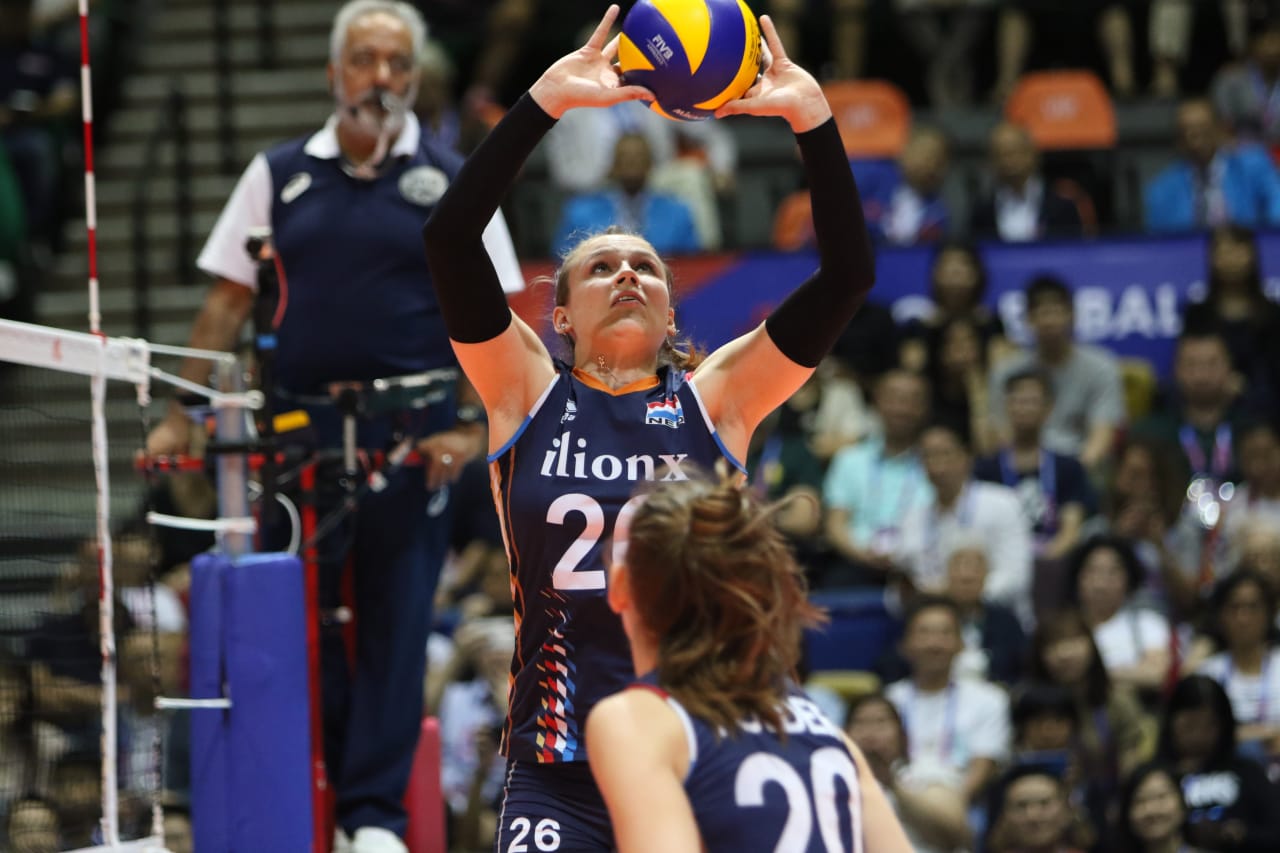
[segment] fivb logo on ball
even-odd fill
[[[668,118],[695,120],[710,118],[718,107],[743,95],[754,83],[761,69],[761,48],[759,28],[754,14],[742,0],[638,0],[625,17],[619,47],[619,63],[626,82],[644,86],[655,94],[657,102],[650,107]]]

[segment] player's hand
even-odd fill
[[[797,134],[816,128],[828,119],[832,113],[819,84],[811,74],[789,59],[770,17],[766,15],[761,17],[760,24],[765,42],[763,61],[763,72],[759,80],[740,98],[726,103],[715,112],[717,119],[729,115],[747,114],[761,116],[778,116],[786,119]]]
[[[652,92],[641,86],[623,84],[620,73],[614,63],[618,52],[618,41],[616,37],[606,44],[606,40],[620,9],[616,4],[610,6],[586,45],[558,60],[530,88],[530,94],[542,109],[558,120],[567,110],[577,107],[604,107],[631,100],[654,99]]]
[[[165,456],[183,454],[189,450],[191,430],[191,421],[183,414],[170,413],[153,428],[146,440],[145,452],[147,456]]]
[[[448,483],[455,482],[468,461],[482,452],[484,444],[483,430],[456,428],[434,434],[420,440],[415,447],[424,460],[426,487],[433,492]]]

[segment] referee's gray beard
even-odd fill
[[[367,89],[354,97],[347,96],[339,80],[334,88],[335,110],[339,121],[372,138],[379,138],[378,150],[384,155],[394,139],[404,127],[407,113],[416,100],[418,85],[416,81],[411,84],[403,96],[378,88]]]

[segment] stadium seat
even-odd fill
[[[897,640],[898,621],[886,606],[884,590],[877,588],[862,589],[815,591],[810,596],[812,602],[828,611],[831,622],[822,628],[806,630],[804,640],[805,667],[812,673],[831,671],[871,671],[891,644]]]
[[[1043,151],[1094,149],[1112,149],[1117,141],[1116,118],[1113,103],[1101,81],[1092,72],[1074,70],[1029,73],[1021,79],[1005,105],[1005,118],[1028,129],[1039,148]]]
[[[850,158],[895,158],[906,143],[912,123],[911,107],[905,93],[894,84],[880,80],[844,81],[827,82],[823,89],[841,132],[846,152]]]

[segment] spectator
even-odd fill
[[[1094,839],[1089,833],[1082,831],[1067,800],[1067,791],[1061,778],[1050,769],[1036,764],[1014,766],[1001,780],[994,796],[990,817],[990,829],[983,849],[991,853],[1077,853],[1090,847]]]
[[[1243,63],[1220,70],[1212,85],[1213,102],[1224,121],[1238,138],[1256,142],[1275,150],[1280,144],[1280,114],[1273,106],[1280,98],[1280,21],[1272,20],[1253,34],[1250,40],[1249,55]]]
[[[931,339],[932,347],[928,355],[929,376],[933,390],[932,410],[935,421],[948,424],[958,432],[980,453],[987,453],[995,446],[996,432],[991,420],[988,397],[986,352],[979,327],[968,317],[957,317],[947,321]]]
[[[1248,26],[1251,18],[1260,12],[1265,16],[1274,0],[1220,0],[1215,4],[1195,4],[1190,0],[1152,0],[1149,19],[1149,40],[1152,56],[1152,91],[1159,97],[1172,97],[1177,95],[1181,86],[1180,73],[1187,63],[1197,5],[1204,7],[1217,6],[1224,24],[1228,54],[1239,58],[1246,49]]]
[[[911,762],[908,755],[906,731],[897,709],[882,693],[861,696],[850,705],[845,731],[862,751],[874,775],[884,790],[916,853],[950,853],[971,848],[971,837],[961,785],[963,777],[940,764],[927,762]]]
[[[1114,837],[1115,849],[1140,853],[1165,853],[1190,850],[1186,836],[1187,807],[1175,772],[1162,762],[1150,762],[1139,767],[1126,779],[1120,794]]]
[[[1243,426],[1238,435],[1240,468],[1242,477],[1224,505],[1219,529],[1228,549],[1237,550],[1243,529],[1249,524],[1268,525],[1280,532],[1280,434],[1275,426],[1263,422]]]
[[[444,48],[437,41],[427,40],[424,44],[419,57],[421,75],[416,98],[413,106],[421,124],[423,137],[440,146],[458,151],[464,151],[463,134],[464,118],[457,108],[453,98],[453,87],[456,70]]]
[[[823,19],[830,34],[830,75],[837,79],[853,79],[862,76],[866,60],[866,18],[869,4],[868,0],[826,0]],[[803,0],[769,0],[765,5],[774,21],[783,44],[798,46],[807,42],[801,36],[801,21],[804,16],[814,14],[814,5]],[[791,58],[807,66],[813,65],[806,57],[802,62],[800,51]]]
[[[936,127],[916,127],[912,132],[896,161],[853,162],[860,187],[865,187],[863,203],[866,220],[873,239],[899,245],[935,242],[946,236],[951,227],[949,210],[941,192],[948,171],[949,145],[945,134]]]
[[[893,557],[899,546],[904,516],[913,508],[932,502],[932,491],[921,465],[918,449],[919,434],[927,413],[927,383],[917,375],[897,369],[883,375],[876,385],[875,406],[883,425],[883,436],[847,447],[836,453],[827,471],[823,487],[823,499],[826,507],[825,532],[834,550],[847,563],[845,581],[884,583],[894,566]]]
[[[947,560],[947,583],[943,592],[956,606],[961,618],[961,632],[964,646],[953,667],[954,677],[974,677],[1008,685],[1016,683],[1023,673],[1025,636],[1015,613],[1005,605],[984,601],[983,594],[988,573],[987,543],[979,536],[961,535],[955,542]],[[906,677],[909,670],[900,650],[894,648],[877,664],[876,671],[886,683]]]
[[[52,238],[61,166],[61,155],[57,134],[58,125],[71,119],[79,106],[75,69],[34,32],[32,26],[32,0],[7,0],[0,18],[0,141],[14,165],[22,187],[30,235],[45,240]]]
[[[1268,299],[1264,292],[1256,241],[1253,232],[1240,226],[1226,225],[1213,229],[1209,242],[1208,288],[1203,301],[1186,305],[1183,316],[1183,331],[1189,334],[1217,333],[1225,340],[1231,353],[1232,368],[1244,379],[1244,398],[1257,410],[1280,411],[1280,306]]]
[[[1239,566],[1252,568],[1268,580],[1274,590],[1280,591],[1280,528],[1266,523],[1249,523],[1241,529],[1239,539]]]
[[[55,806],[63,840],[74,849],[102,843],[98,819],[101,815],[102,804],[101,761],[97,748],[80,747],[62,756],[54,766],[50,782],[49,799]]]
[[[893,0],[902,34],[924,65],[924,82],[930,105],[936,109],[962,107],[972,102],[974,91],[973,69],[975,64],[974,51],[988,24],[990,0],[961,0],[957,3],[946,0]]]
[[[451,829],[449,836],[461,849],[481,849],[496,835],[498,808],[501,802],[505,762],[498,750],[504,720],[510,663],[514,646],[511,624],[508,618],[485,618],[462,624],[455,633],[455,653],[447,667],[441,696],[427,698],[427,708],[437,708],[441,727],[441,782]]]
[[[1090,627],[1110,678],[1114,683],[1130,685],[1140,690],[1154,691],[1164,683],[1170,671],[1172,638],[1167,619],[1152,611],[1132,606],[1130,599],[1142,582],[1143,569],[1127,540],[1112,536],[1098,536],[1087,541],[1071,555],[1067,569],[1067,599],[1079,607],[1086,624]]]
[[[937,592],[946,581],[945,557],[960,536],[979,536],[989,544],[990,568],[983,599],[1011,607],[1025,626],[1032,623],[1030,595],[1032,551],[1030,533],[1015,493],[1005,486],[978,481],[972,478],[972,456],[960,433],[949,427],[935,424],[926,429],[920,437],[921,459],[933,489],[934,501],[910,509],[902,522],[899,561],[917,589]]]
[[[1040,0],[1014,0],[1002,4],[997,30],[997,79],[994,92],[995,100],[1001,101],[1010,94],[1026,68],[1033,41],[1040,55],[1060,43],[1076,47],[1080,44],[1074,32],[1063,33],[1062,28],[1096,20],[1098,42],[1103,54],[1112,89],[1120,97],[1132,97],[1136,91],[1133,48],[1132,23],[1128,5],[1118,0],[1094,0],[1082,8],[1078,4]],[[1068,67],[1083,65],[1080,55],[1069,55],[1061,58]],[[1057,37],[1034,38],[1037,29],[1041,34],[1055,33]]]
[[[1114,354],[1095,346],[1074,341],[1074,311],[1071,291],[1064,282],[1054,276],[1042,275],[1031,280],[1026,289],[1026,317],[1035,341],[1034,349],[1010,358],[995,366],[990,380],[990,403],[993,417],[1000,423],[1005,412],[1004,385],[1010,375],[1035,366],[1046,370],[1052,380],[1054,403],[1043,432],[1043,445],[1054,452],[1077,457],[1087,470],[1094,472],[1109,458],[1119,428],[1125,423],[1125,407],[1118,366]]]
[[[717,191],[723,192],[731,188],[737,165],[737,152],[734,137],[724,123],[714,121],[694,122],[673,122],[634,101],[603,109],[580,108],[567,111],[547,135],[544,148],[553,187],[568,193],[585,193],[602,189],[609,180],[613,155],[621,135],[638,133],[647,140],[653,165],[658,168],[676,158],[682,136],[704,151],[708,168]]]
[[[1204,493],[1211,503],[1201,503],[1197,510],[1208,527],[1217,522],[1219,487],[1225,483],[1233,483],[1240,478],[1236,438],[1240,431],[1241,415],[1237,400],[1241,377],[1232,374],[1230,354],[1224,340],[1216,333],[1183,333],[1177,344],[1173,370],[1176,390],[1173,401],[1134,426],[1134,434],[1152,437],[1164,443],[1178,445],[1190,476],[1189,499],[1194,500]],[[1205,511],[1210,506],[1214,507],[1211,518]]]
[[[976,201],[971,212],[970,230],[975,236],[996,237],[1007,242],[1025,242],[1051,237],[1079,237],[1084,233],[1081,216],[1074,202],[1048,186],[1040,169],[1040,154],[1029,132],[1023,127],[1004,121],[992,130],[989,139],[989,155],[993,182],[986,194]]]
[[[617,138],[611,175],[614,188],[580,195],[566,201],[551,249],[555,256],[562,257],[583,237],[615,225],[623,231],[641,235],[663,254],[693,252],[700,248],[691,212],[686,204],[674,196],[650,191],[647,186],[653,160],[648,143],[644,135],[627,133]]]
[[[1186,498],[1187,473],[1176,445],[1153,438],[1129,435],[1120,447],[1104,500],[1104,515],[1087,521],[1082,535],[1086,538],[1107,532],[1126,539],[1132,544],[1144,571],[1143,581],[1133,600],[1135,604],[1167,612],[1182,618],[1190,617],[1198,603],[1197,588],[1212,576],[1212,567],[1202,565],[1203,529],[1198,522],[1182,512]]]
[[[1183,100],[1177,110],[1177,144],[1182,157],[1151,180],[1145,188],[1145,228],[1155,232],[1189,231],[1196,228],[1235,224],[1253,228],[1280,225],[1280,178],[1267,153],[1256,144],[1231,142],[1212,103],[1203,97]]]
[[[1280,797],[1261,766],[1251,759],[1237,755],[1236,721],[1227,695],[1217,682],[1203,675],[1189,675],[1178,682],[1166,703],[1157,756],[1175,769],[1188,809],[1188,842],[1197,848],[1215,850],[1272,851],[1280,844]]]
[[[1242,569],[1222,579],[1215,588],[1211,603],[1214,627],[1213,634],[1219,651],[1201,664],[1197,671],[1220,683],[1228,695],[1239,729],[1237,735],[1242,744],[1248,744],[1267,754],[1280,755],[1280,651],[1276,650],[1276,593],[1262,576],[1250,569]]]
[[[27,669],[5,655],[0,655],[0,815],[6,814],[10,805],[33,787],[36,758],[31,703],[30,679]]]
[[[59,818],[52,804],[44,799],[33,796],[29,796],[14,804],[8,814],[7,829],[8,849],[13,853],[56,853],[63,849]]]
[[[189,802],[168,793],[162,801],[164,812],[163,824],[165,848],[169,853],[194,853],[194,841]]]
[[[938,763],[963,777],[962,788],[965,802],[975,803],[995,774],[999,764],[1008,757],[1011,744],[1008,699],[1002,690],[981,679],[952,679],[953,663],[963,647],[958,610],[950,599],[926,595],[913,600],[904,618],[903,652],[911,666],[911,677],[891,684],[885,691],[906,725],[911,763]]]
[[[671,159],[655,166],[649,180],[649,187],[652,191],[671,195],[683,201],[689,208],[694,220],[699,247],[704,251],[714,251],[722,248],[723,236],[717,193],[719,187],[729,188],[727,184],[718,184],[715,176],[708,168],[705,148],[700,140],[686,133],[678,132],[676,138],[676,155]]]
[[[1032,638],[1031,679],[1036,682],[1056,684],[1067,689],[1074,698],[1080,722],[1078,746],[1085,775],[1096,782],[1104,798],[1116,789],[1122,776],[1151,756],[1155,740],[1154,724],[1144,712],[1133,689],[1111,681],[1092,633],[1078,610],[1066,609],[1050,613],[1042,619]]]
[[[1058,560],[1079,543],[1083,523],[1095,503],[1086,473],[1077,459],[1048,450],[1042,446],[1042,432],[1053,404],[1052,382],[1043,370],[1033,369],[1010,375],[1004,384],[1006,419],[1010,429],[1010,441],[996,455],[979,460],[975,467],[975,477],[990,482],[1000,483],[1015,490],[1032,531],[1038,556]]]
[[[978,331],[984,352],[984,363],[996,363],[1005,353],[1004,328],[999,316],[983,303],[987,285],[987,273],[981,257],[971,243],[949,242],[940,245],[933,257],[930,272],[930,289],[931,311],[922,317],[911,320],[906,324],[900,358],[903,367],[919,372],[927,372],[930,352],[934,352],[939,331],[950,319],[964,318],[970,320]]]

